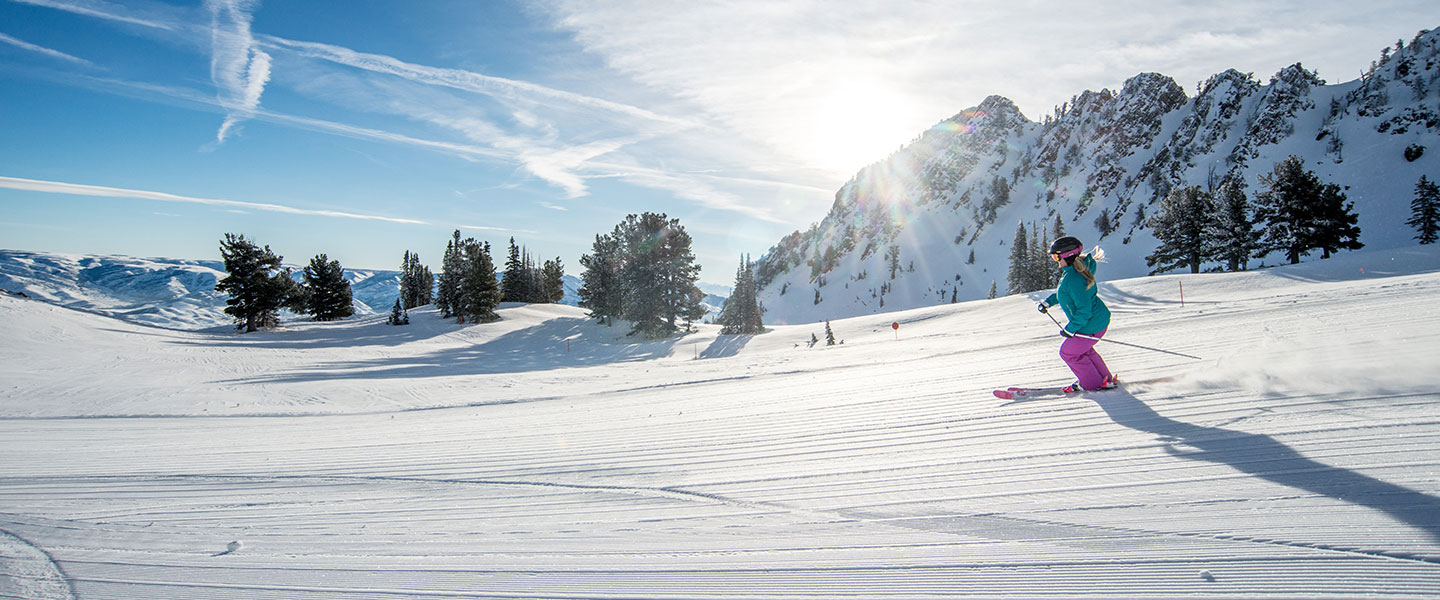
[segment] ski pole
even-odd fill
[[[1105,341],[1121,345],[1157,352],[1169,354],[1196,360],[1205,360],[1196,356],[1155,348],[1103,338],[1082,334],[1072,334],[1073,336],[1098,341]],[[1054,323],[1064,331],[1064,328],[1053,315],[1046,312],[1045,314],[1050,317]]]

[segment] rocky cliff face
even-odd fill
[[[996,95],[939,123],[888,158],[862,170],[836,193],[836,201],[824,219],[779,241],[757,264],[757,282],[769,322],[804,322],[988,296],[992,285],[1004,295],[1009,248],[1018,224],[1050,233],[1058,221],[1066,233],[1107,247],[1109,278],[1148,273],[1143,259],[1156,245],[1144,221],[1151,206],[1176,186],[1213,186],[1229,175],[1251,183],[1289,155],[1300,155],[1321,178],[1344,186],[1361,217],[1362,242],[1378,248],[1412,244],[1403,224],[1417,178],[1440,172],[1440,32],[1422,32],[1412,40],[1384,50],[1372,69],[1358,80],[1332,86],[1299,64],[1284,68],[1263,85],[1252,75],[1228,69],[1203,82],[1192,99],[1173,79],[1153,72],[1136,75],[1119,90],[1085,91],[1037,123],[1023,116],[1013,102]]]

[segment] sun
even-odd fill
[[[813,115],[810,131],[808,157],[816,166],[847,176],[872,163],[883,159],[920,133],[911,119],[913,105],[901,95],[888,90],[881,84],[870,85],[850,84],[829,91],[820,101]]]

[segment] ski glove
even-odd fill
[[[1060,335],[1065,338],[1071,338],[1075,335],[1067,330],[1061,328]]]
[[[1037,306],[1039,312],[1044,313],[1048,312],[1049,305],[1042,301]]]

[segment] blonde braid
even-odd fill
[[[1083,261],[1083,256],[1076,256],[1071,259],[1071,264],[1074,268],[1076,272],[1083,276],[1087,282],[1087,289],[1095,286],[1095,277]]]

